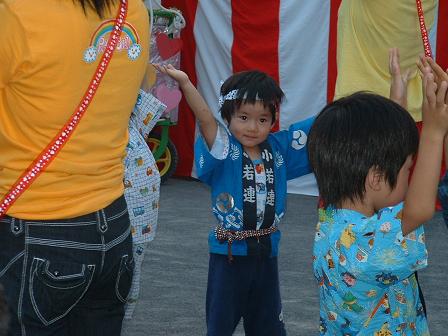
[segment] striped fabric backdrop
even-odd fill
[[[188,73],[193,84],[197,87],[215,114],[219,108],[217,102],[220,83],[234,72],[250,69],[258,69],[268,73],[279,82],[287,97],[281,108],[277,129],[285,129],[292,123],[316,114],[333,96],[337,73],[336,64],[337,13],[341,0],[316,0],[310,1],[284,0],[162,0],[164,7],[175,7],[181,10],[188,24],[182,31],[183,48],[181,58],[181,68]],[[179,163],[176,174],[182,176],[194,176],[193,146],[196,134],[195,118],[183,98],[180,104],[178,125],[170,129],[170,136],[179,152]],[[433,48],[436,52],[438,62],[447,69],[448,65],[448,0],[440,0],[439,5],[437,26],[434,32]],[[309,175],[292,181],[288,184],[288,192],[316,195],[317,190],[313,176]]]

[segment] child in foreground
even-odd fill
[[[319,220],[316,231],[313,258],[314,273],[319,285],[320,299],[320,335],[429,335],[428,325],[419,296],[415,272],[427,265],[427,254],[422,224],[433,216],[442,155],[443,141],[448,129],[448,111],[444,101],[447,90],[447,82],[436,84],[430,71],[427,67],[424,74],[423,128],[419,144],[417,128],[414,121],[406,110],[391,100],[371,93],[357,93],[331,103],[318,115],[309,136],[309,147],[310,161],[316,177],[323,207],[319,211]],[[418,157],[413,175],[408,188],[408,180],[413,158],[418,150]]]
[[[186,74],[169,66],[155,66],[161,71],[176,79],[197,119],[201,134],[195,146],[196,167],[199,178],[211,186],[212,210],[219,224],[211,230],[209,237],[210,256],[206,308],[207,336],[232,335],[242,316],[246,335],[269,336],[285,335],[278,276],[277,259],[280,236],[278,225],[285,212],[286,194],[286,181],[310,173],[306,147],[307,134],[312,123],[312,118],[293,125],[288,130],[270,133],[277,116],[278,110],[284,94],[272,78],[260,71],[248,71],[234,74],[223,83],[219,97],[220,112],[227,125],[218,122]]]

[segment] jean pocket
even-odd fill
[[[88,289],[93,278],[95,265],[91,265],[63,262],[53,262],[49,260],[34,258],[31,266],[31,270],[29,288],[29,292],[32,305],[35,312],[44,325],[48,325],[53,323],[68,314],[71,310],[82,298]]]
[[[128,255],[124,255],[121,259],[120,266],[118,272],[115,288],[117,298],[122,302],[125,303],[129,295],[132,283],[134,267],[134,262],[133,258],[130,259]]]

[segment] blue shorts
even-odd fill
[[[206,307],[207,336],[228,336],[232,335],[241,318],[243,318],[245,334],[249,336],[281,336],[286,335],[283,319],[279,283],[277,257],[245,256],[234,256],[233,262],[229,263],[227,255],[210,254]]]

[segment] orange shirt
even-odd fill
[[[0,0],[0,196],[5,195],[9,188],[69,119],[84,93],[95,70],[109,36],[119,4],[114,5],[101,19],[91,10],[87,8],[86,15],[80,6],[71,0]],[[149,22],[147,10],[141,0],[128,0],[128,13],[119,44],[95,96],[89,108],[71,138],[53,162],[10,209],[8,215],[25,219],[53,219],[74,217],[101,209],[123,194],[123,159],[128,139],[127,131],[129,118],[149,59]],[[90,47],[98,53],[96,59],[86,50]]]

